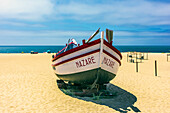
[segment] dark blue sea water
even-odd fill
[[[159,53],[163,53],[170,52],[170,46],[115,46],[119,51],[124,52],[136,51],[137,52],[144,52]]]
[[[62,49],[65,46],[0,46],[0,53],[21,53],[23,51],[25,53],[30,53],[32,51],[41,53],[46,52],[48,51],[46,50],[50,50],[51,52],[55,52],[55,53]],[[152,52],[154,53],[159,52],[163,53],[170,52],[170,46],[115,46],[119,51],[124,52],[134,51],[139,52]]]

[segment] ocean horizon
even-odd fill
[[[59,51],[66,46],[61,46],[45,45],[3,45],[1,46],[0,47],[0,53],[19,53],[23,52],[26,53],[30,53],[32,51],[40,53],[47,52],[47,50],[49,50],[53,53],[57,53]],[[141,46],[140,44],[140,46],[124,45],[118,45],[113,47],[117,48],[120,52],[131,52],[129,51],[143,52],[160,53],[165,53],[170,52],[170,46],[163,46],[165,45],[157,46],[153,45],[149,46],[147,45]]]

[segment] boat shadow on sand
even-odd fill
[[[93,97],[83,97],[72,95],[70,95],[71,97],[80,99],[85,101],[89,101],[94,103],[107,106],[115,110],[120,112],[127,113],[129,111],[137,112],[141,112],[137,107],[133,106],[134,104],[137,100],[136,96],[135,96],[127,91],[115,85],[109,83],[107,86],[107,90],[113,94],[114,94],[114,96],[105,98],[95,97],[95,99],[93,95]]]

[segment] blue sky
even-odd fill
[[[79,44],[82,39],[88,39],[92,33],[100,27],[103,32],[107,28],[114,30],[114,44],[117,45],[170,45],[170,0],[0,0],[0,45],[65,45],[65,44],[69,38],[75,38]],[[98,34],[96,38],[101,37]]]

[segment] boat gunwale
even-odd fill
[[[100,43],[101,40],[99,39],[96,40],[89,43],[86,43],[82,45],[75,48],[69,50],[65,52],[60,54],[52,59],[53,62],[58,59],[67,55],[71,53],[73,53],[83,49],[85,49],[92,46],[97,44]]]
[[[96,49],[96,50],[83,54],[82,54],[78,56],[73,57],[66,60],[60,62],[52,65],[53,66],[57,66],[70,61],[83,57],[87,56],[91,54],[96,53],[100,51],[100,49]]]
[[[119,50],[115,48],[115,47],[111,45],[105,40],[104,39],[104,44],[115,52],[120,56],[120,59],[122,59],[122,55]]]
[[[66,63],[73,60],[83,57],[87,56],[91,54],[96,53],[100,51],[100,49],[96,49],[96,50],[83,54],[82,54],[78,56],[73,57],[68,59],[55,64],[52,64],[53,67],[56,66],[60,65],[64,63]],[[121,66],[121,64],[120,60],[105,50],[103,50],[103,54],[104,53],[109,56],[111,57],[119,63],[119,66]]]
[[[119,63],[119,66],[121,66],[121,64],[120,60],[105,50],[103,48],[103,53],[104,53],[109,56],[111,57]]]
[[[101,39],[100,38],[98,39],[88,43],[86,43],[82,45],[75,48],[69,50],[65,52],[60,54],[52,59],[52,63],[53,62],[58,59],[67,55],[71,53],[77,52],[77,51],[88,48],[89,47],[93,46],[101,42]],[[120,56],[120,59],[122,59],[122,56],[119,50],[118,50],[107,42],[108,41],[104,40],[104,44],[115,52]]]

